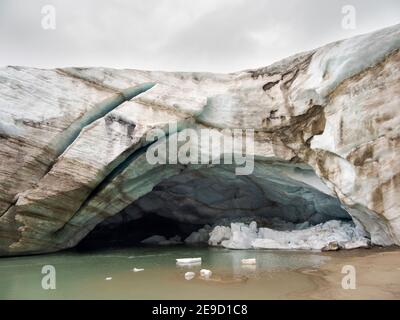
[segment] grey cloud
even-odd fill
[[[0,0],[0,65],[25,65],[43,67],[68,66],[102,66],[147,69],[227,72],[265,65],[297,52],[308,50],[326,43],[395,24],[400,22],[400,0],[332,0],[328,1],[314,0],[200,0],[73,0],[69,1],[55,0]],[[47,32],[41,28],[41,7],[46,4],[53,4],[57,11],[57,30]],[[357,7],[357,30],[345,30],[341,28],[341,9],[347,3]]]

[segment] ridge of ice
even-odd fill
[[[220,245],[226,248],[233,249],[275,249],[298,250],[333,250],[337,248],[351,249],[369,246],[370,242],[352,223],[336,220],[331,220],[324,223],[304,229],[300,229],[288,231],[279,231],[268,228],[257,228],[255,221],[248,225],[241,223],[231,223],[231,227],[226,227],[216,226],[210,234],[214,235],[213,241],[208,242],[212,245]]]

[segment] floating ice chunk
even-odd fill
[[[176,259],[177,264],[180,265],[188,265],[197,264],[201,264],[202,258],[201,260],[201,256],[200,258],[184,258]]]
[[[201,269],[200,272],[200,276],[205,279],[209,279],[211,277],[212,273],[210,270],[206,269]]]
[[[107,277],[104,279],[108,281],[112,280],[112,277]]]
[[[241,262],[242,264],[247,265],[254,265],[256,264],[256,260],[255,258],[251,258],[249,259],[242,259]]]
[[[133,268],[133,270],[131,271],[136,272],[140,272],[145,270],[142,268]]]
[[[186,272],[184,276],[186,280],[191,280],[195,277],[195,273],[193,272]]]
[[[201,262],[187,263],[181,263],[178,262],[175,264],[179,267],[183,268],[187,268],[192,269],[192,268],[201,266]]]

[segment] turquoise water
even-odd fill
[[[0,299],[250,299],[289,298],[294,294],[312,290],[313,284],[306,275],[294,271],[300,268],[316,268],[331,258],[315,253],[288,252],[280,251],[229,250],[220,248],[192,247],[179,246],[175,247],[142,248],[105,250],[86,253],[71,251],[47,255],[5,258],[0,258]],[[45,264],[54,266],[56,273],[55,281],[56,289],[44,290],[42,286],[42,268]],[[175,258],[202,257],[202,266],[183,267],[177,266]],[[213,273],[211,279],[205,280],[199,277],[200,268],[210,269]],[[241,258],[257,258],[257,266],[241,266]],[[184,278],[184,274],[189,271],[196,271],[196,277],[189,281]],[[132,268],[144,268],[142,272],[133,272]]]

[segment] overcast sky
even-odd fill
[[[264,66],[295,53],[311,49],[333,41],[400,23],[400,0],[209,0],[23,0],[0,0],[0,65],[20,65],[40,67],[81,66],[99,66],[156,70],[167,70],[228,72]],[[56,11],[56,30],[46,30],[42,29],[42,7],[48,4],[53,5]],[[356,9],[356,30],[342,29],[343,5],[353,5]]]

